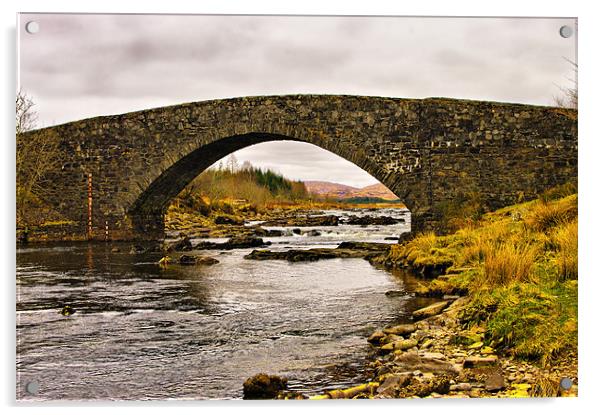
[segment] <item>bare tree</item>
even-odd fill
[[[577,79],[578,71],[578,67],[577,63],[565,58],[565,60],[573,66],[574,78],[570,79],[574,86],[568,88],[558,86],[563,95],[554,97],[554,102],[556,106],[564,108],[578,109],[578,83]]]
[[[59,138],[55,132],[47,130],[32,131],[27,134],[24,134],[37,126],[37,114],[33,108],[35,104],[27,94],[20,90],[16,97],[16,174],[17,224],[26,226],[43,220],[43,200],[48,182],[48,173],[57,167],[60,161]]]
[[[232,173],[236,172],[238,169],[238,161],[235,155],[232,153],[228,158],[226,162],[227,167],[230,171]]]
[[[37,121],[37,114],[33,108],[35,104],[32,99],[21,90],[19,90],[16,97],[16,133],[17,135],[35,128]]]

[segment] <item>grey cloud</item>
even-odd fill
[[[550,105],[562,87],[571,86],[572,68],[562,57],[575,60],[574,39],[562,39],[558,34],[559,25],[575,23],[570,19],[484,19],[361,17],[234,16],[34,15],[21,16],[20,85],[35,98],[41,124],[48,125],[97,115],[112,114],[184,102],[252,95],[304,93],[347,94],[411,97],[441,96]],[[295,158],[290,156],[291,148],[278,143],[269,143],[241,150],[239,158],[249,157],[254,164],[270,165],[295,178],[335,177],[348,183],[374,182],[373,178],[346,161],[315,148],[294,147]],[[34,19],[40,22],[40,33],[30,36],[23,31],[24,22]]]

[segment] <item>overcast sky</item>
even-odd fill
[[[185,102],[253,95],[310,93],[323,94],[348,94],[419,98],[436,96],[550,105],[563,87],[572,86],[573,68],[565,59],[576,61],[575,37],[561,38],[559,28],[563,25],[574,25],[573,19],[506,19],[355,17],[231,16],[39,15],[27,14],[20,17],[20,86],[35,99],[41,127],[99,115],[115,114]],[[236,152],[238,160],[274,169],[294,179],[332,181],[358,186],[376,183],[375,179],[354,165],[326,151],[308,144],[275,141],[250,147]],[[39,23],[39,33],[29,35],[24,24],[33,20]]]

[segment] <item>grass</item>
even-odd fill
[[[555,260],[560,280],[572,280],[577,279],[578,275],[578,222],[576,218],[574,221],[562,225],[555,229],[551,237],[552,245],[558,251]]]
[[[391,265],[404,267],[423,277],[430,277],[418,291],[418,295],[439,296],[450,294],[469,294],[469,303],[461,314],[461,320],[467,327],[478,325],[485,330],[484,342],[502,352],[550,366],[561,355],[575,352],[577,347],[578,228],[577,194],[565,195],[565,188],[547,194],[545,198],[508,207],[484,215],[478,222],[470,223],[450,235],[440,236],[430,233],[420,235],[404,245],[394,246],[385,261]],[[424,269],[434,269],[442,272],[428,275]]]
[[[484,282],[492,286],[506,285],[514,281],[523,282],[527,282],[531,280],[531,272],[536,260],[537,255],[539,250],[538,246],[527,241],[521,241],[515,242],[511,240],[502,242],[487,242],[485,245],[483,255]]]
[[[543,232],[563,224],[571,222],[577,217],[577,195],[575,194],[552,202],[548,202],[541,200],[534,204],[525,218],[525,223],[532,229],[536,231]]]

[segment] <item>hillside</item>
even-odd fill
[[[362,198],[378,198],[386,200],[395,200],[399,198],[382,184],[378,183],[361,188],[358,188],[341,184],[324,181],[305,181],[304,183],[306,188],[309,193],[323,197],[337,199]]]

